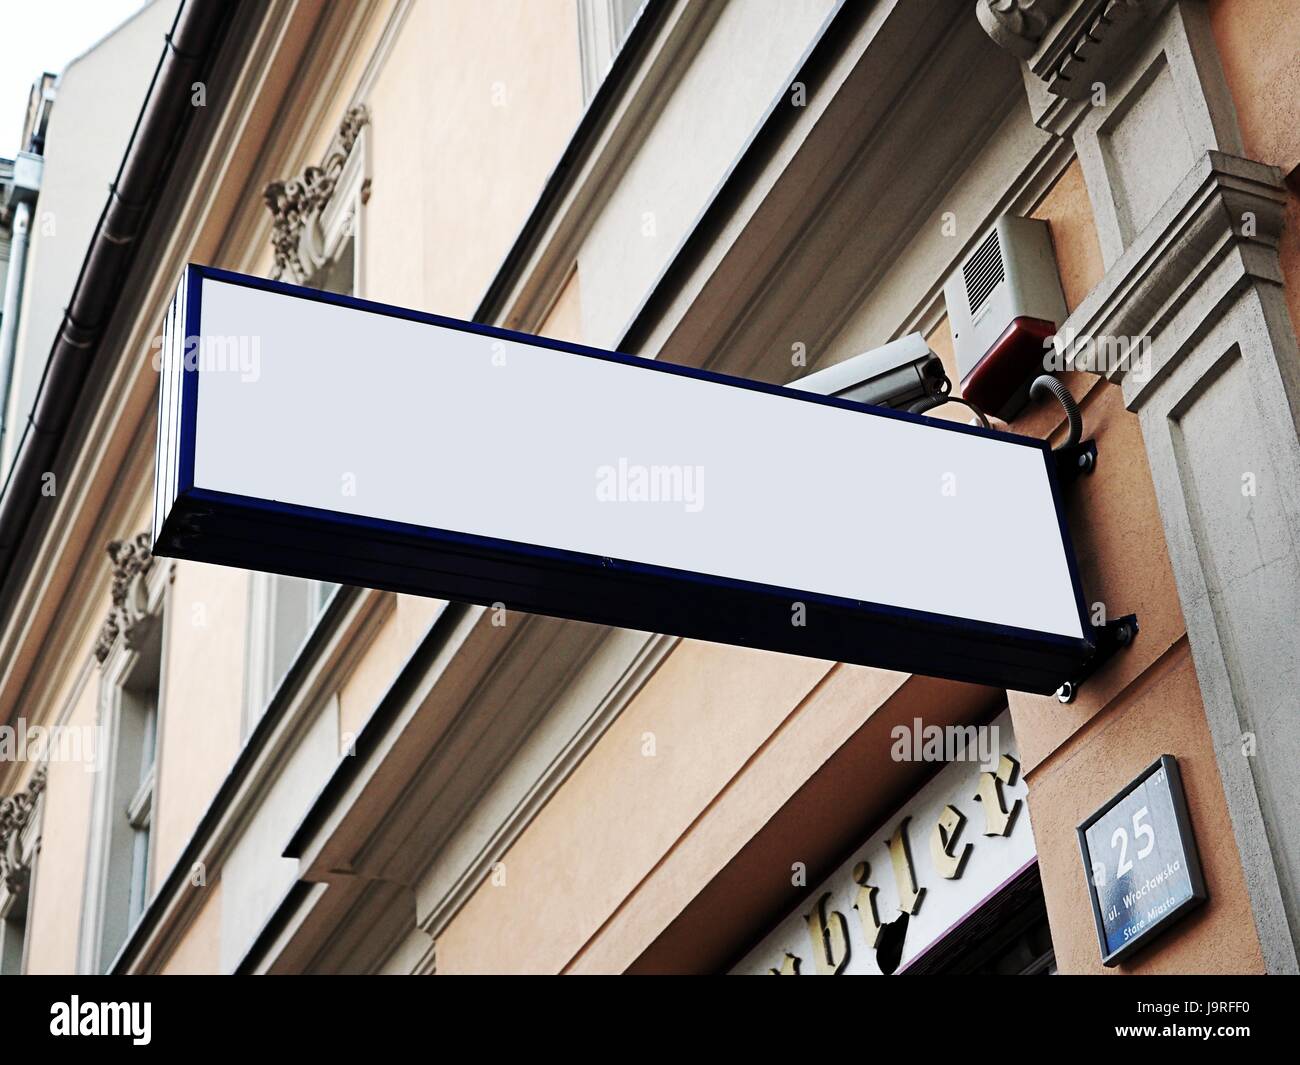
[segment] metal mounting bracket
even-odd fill
[[[1063,485],[1070,484],[1081,475],[1092,473],[1096,466],[1098,451],[1095,440],[1086,440],[1073,445],[1060,448],[1053,451],[1058,481]]]
[[[1096,650],[1080,671],[1078,676],[1063,683],[1056,693],[1057,700],[1063,704],[1073,703],[1079,689],[1086,680],[1121,649],[1130,645],[1139,631],[1137,614],[1129,614],[1092,628],[1095,640]]]

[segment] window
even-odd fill
[[[324,291],[347,295],[355,295],[356,261],[356,243],[354,235],[348,234],[332,256],[326,262],[313,280],[313,285]]]
[[[248,655],[248,676],[245,736],[256,725],[270,700],[297,658],[338,585],[266,573],[252,573]]]
[[[105,821],[99,906],[100,918],[97,971],[104,971],[122,945],[147,905],[160,690],[162,627],[161,617],[152,617],[145,631],[137,635],[137,649],[120,656],[118,669],[109,681],[105,709],[107,744],[101,815]]]
[[[148,903],[155,785],[155,763],[161,695],[162,644],[162,615],[154,614],[135,627],[130,648],[121,640],[116,653],[107,659],[101,707],[101,737],[106,746],[96,787],[95,838],[92,844],[92,895],[88,897],[89,921],[86,966],[90,971],[104,972],[124,942]]]
[[[148,549],[150,534],[144,533],[109,545],[108,552],[113,563],[112,607],[103,625],[95,653],[101,668],[97,763],[79,963],[82,972],[105,972],[144,912],[151,897],[150,883],[153,859],[153,827],[156,808],[156,758],[160,733],[164,669],[165,616],[171,566],[156,565]]]
[[[124,677],[118,693],[117,732],[112,772],[116,802],[111,809],[109,866],[110,896],[124,895],[117,905],[124,917],[121,934],[111,936],[110,953],[114,953],[143,912],[148,899],[148,885],[161,667],[161,624],[156,622],[144,639],[133,663]],[[120,915],[114,912],[110,928]]]
[[[579,50],[584,102],[590,102],[606,75],[614,59],[624,44],[644,5],[644,0],[577,0],[578,15]]]
[[[13,897],[8,911],[0,920],[0,975],[16,975],[22,973],[28,904],[28,893],[25,891]]]

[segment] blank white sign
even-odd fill
[[[203,285],[194,485],[199,488],[695,572],[1073,637],[1084,635],[1043,449],[1004,435],[988,436],[643,367],[206,278]]]

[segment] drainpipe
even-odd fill
[[[141,237],[152,218],[184,136],[192,125],[204,124],[205,111],[191,105],[192,85],[206,78],[229,27],[237,21],[246,28],[265,16],[267,5],[220,0],[183,0],[165,45],[147,97],[95,231],[48,358],[33,406],[13,420],[11,436],[18,439],[0,491],[0,620],[6,616],[14,589],[13,564],[35,521],[47,518],[51,508],[40,509],[43,479],[56,460],[92,367],[98,362],[99,345],[131,269]]]
[[[7,198],[13,217],[10,263],[4,294],[3,317],[0,321],[0,468],[7,466],[4,443],[10,427],[7,416],[15,362],[18,324],[26,270],[32,209],[38,197],[43,174],[43,156],[22,150],[16,156]]]
[[[27,200],[21,200],[14,208],[9,268],[4,295],[2,317],[0,321],[0,466],[3,462],[8,424],[7,413],[13,374],[18,321],[25,275],[31,208]]]

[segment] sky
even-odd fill
[[[145,5],[143,0],[23,0],[17,3],[6,0],[0,42],[0,157],[12,158],[21,146],[20,141],[30,86],[43,71],[61,73],[70,61],[82,54]]]

